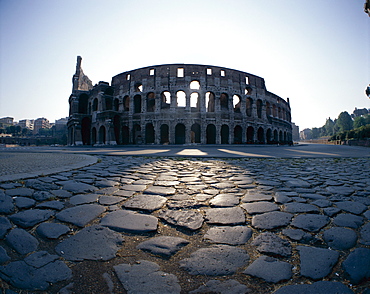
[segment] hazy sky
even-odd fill
[[[0,117],[9,116],[19,119],[45,117],[51,121],[68,116],[68,99],[72,89],[72,79],[75,69],[77,55],[82,56],[82,68],[93,84],[103,81],[111,82],[112,77],[122,72],[146,66],[170,63],[188,63],[212,65],[241,70],[264,78],[267,90],[285,99],[289,97],[292,110],[292,120],[302,129],[322,126],[328,117],[335,118],[343,111],[351,113],[356,108],[370,108],[370,101],[363,92],[370,81],[370,17],[363,12],[364,0],[154,0],[0,0]]]

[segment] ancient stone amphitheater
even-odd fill
[[[191,64],[169,64],[146,67],[124,72],[113,77],[111,83],[101,82],[94,86],[81,69],[81,57],[77,57],[76,72],[73,77],[73,90],[69,99],[70,109],[68,127],[68,145],[104,145],[127,144],[275,144],[286,144],[292,141],[291,111],[289,102],[266,90],[264,79],[246,72],[215,66]]]

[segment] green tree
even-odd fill
[[[334,130],[335,124],[333,120],[329,117],[326,121],[325,125],[323,127],[323,135],[326,136],[330,136],[334,135]]]
[[[351,117],[347,111],[345,111],[340,113],[336,122],[336,126],[338,127],[339,132],[343,132],[346,131],[351,130],[353,126],[353,122]]]
[[[359,117],[355,117],[353,124],[353,128],[355,128],[355,129],[366,125],[366,121],[365,117],[361,116],[357,116]]]

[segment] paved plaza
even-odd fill
[[[343,146],[304,145],[298,146],[177,146],[109,148],[5,148],[0,150],[0,288],[6,293],[235,293],[370,293],[370,153],[368,148]]]

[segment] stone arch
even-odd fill
[[[200,88],[200,82],[198,80],[194,80],[190,82],[190,89],[193,90],[199,90]]]
[[[272,135],[272,131],[269,127],[266,132],[266,138],[267,144],[271,144],[272,142],[272,138],[273,140]]]
[[[248,97],[246,100],[246,113],[248,117],[251,117],[252,115],[252,108],[253,102],[252,98]]]
[[[283,143],[283,133],[280,129],[279,134],[279,143]]]
[[[94,145],[97,143],[97,131],[95,127],[93,127],[92,130],[91,134],[92,136],[91,142],[93,146]]]
[[[205,96],[205,100],[206,110],[208,112],[215,112],[215,96],[213,92],[207,92]]]
[[[185,144],[186,130],[186,128],[184,124],[180,123],[178,123],[175,128],[175,144]]]
[[[227,110],[229,109],[228,100],[229,99],[228,94],[224,93],[221,93],[220,98],[220,104],[221,110]]]
[[[275,104],[273,104],[273,116],[276,117],[277,117],[277,108]]]
[[[209,144],[216,144],[216,128],[214,124],[208,124],[206,130],[206,143]]]
[[[234,96],[233,94],[233,108],[235,113],[239,113],[241,112],[240,108],[241,110],[241,100],[240,96],[235,94]]]
[[[105,144],[106,142],[106,130],[105,126],[101,126],[99,129],[99,144]]]
[[[167,124],[162,124],[160,128],[160,139],[161,137],[160,142],[162,144],[168,144],[169,142],[169,128]]]
[[[275,129],[273,133],[273,140],[276,145],[279,141],[278,132],[278,131]]]
[[[251,126],[250,125],[247,129],[247,143],[252,144],[250,143],[254,143],[254,128]]]
[[[242,142],[242,127],[240,125],[236,125],[234,128],[234,144],[241,144]]]
[[[119,110],[119,100],[120,99],[116,98],[115,97],[114,102],[113,110],[118,112]]]
[[[91,119],[88,117],[84,117],[81,122],[81,133],[82,141],[83,145],[90,145],[90,135],[91,123]]]
[[[267,116],[271,116],[271,104],[268,102],[266,102],[266,114]]]
[[[149,92],[147,95],[146,103],[147,105],[147,112],[154,112],[155,110],[155,93],[153,92]]]
[[[141,95],[135,95],[134,98],[134,113],[141,113]]]
[[[259,127],[257,131],[257,137],[258,143],[263,144],[265,141],[264,129],[261,127]]]
[[[136,84],[135,82],[135,86],[134,89],[135,87],[135,92],[143,92],[143,87],[142,83],[138,82]]]
[[[154,127],[152,123],[148,123],[146,124],[145,133],[145,143],[148,144],[153,144],[155,141],[155,132]]]
[[[130,142],[130,134],[129,127],[127,126],[123,126],[122,129],[122,144],[129,144]]]
[[[171,100],[171,95],[169,91],[165,91],[161,93],[161,107],[162,109],[169,108],[170,108]]]
[[[120,136],[121,124],[120,117],[119,115],[115,115],[113,121],[114,130],[115,140],[117,144],[119,144],[121,143]]]
[[[92,107],[92,111],[98,111],[98,99],[96,98],[94,98]]]
[[[221,127],[221,144],[229,144],[229,126],[225,124],[224,123]]]
[[[176,103],[177,107],[186,107],[186,93],[184,91],[180,90],[176,92]]]
[[[106,97],[104,98],[105,102],[105,110],[113,110],[113,101],[112,97]]]
[[[133,129],[133,143],[136,144],[142,144],[142,143],[141,126],[138,124],[134,124]]]
[[[193,92],[192,94],[191,92],[190,99],[190,106],[192,109],[192,110],[194,109],[198,111],[199,111],[200,107],[200,102],[199,98],[200,96],[198,92]]]
[[[199,124],[198,123],[194,123],[191,127],[191,143],[201,143],[201,128]]]
[[[260,99],[258,99],[256,103],[257,111],[257,116],[258,118],[262,118],[262,100]]]
[[[123,102],[123,110],[125,111],[129,111],[130,107],[130,98],[127,94],[125,97],[124,95]]]
[[[78,102],[79,100],[78,107],[78,113],[83,114],[88,114],[88,104],[89,96],[86,94],[81,94],[79,97]]]

